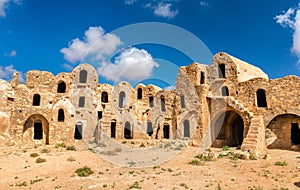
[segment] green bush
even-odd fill
[[[231,150],[230,149],[230,147],[228,146],[224,146],[221,148],[225,151]]]
[[[274,165],[281,166],[287,166],[288,164],[288,163],[284,161],[282,162],[278,161],[274,163],[276,164]]]
[[[41,159],[40,157],[36,159],[36,163],[41,163],[46,162],[46,159],[42,158]]]
[[[86,166],[82,168],[79,168],[74,172],[78,174],[78,176],[83,177],[84,177],[88,176],[94,173],[91,169],[92,168],[90,168]]]
[[[202,163],[197,159],[195,159],[191,161],[190,160],[189,164],[194,165],[202,165]]]
[[[66,150],[76,151],[76,150],[75,146],[71,145],[73,146],[68,146],[67,145]]]
[[[37,153],[32,153],[31,152],[30,157],[38,157],[40,155]]]
[[[60,148],[58,147],[66,148],[67,147],[65,143],[59,143],[55,145],[55,148]]]

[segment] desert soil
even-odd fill
[[[252,160],[231,159],[225,156],[214,161],[210,161],[200,162],[200,165],[189,164],[199,152],[198,148],[188,146],[177,152],[173,149],[168,147],[158,147],[156,153],[149,153],[141,151],[136,155],[127,152],[135,152],[135,148],[130,147],[113,150],[107,153],[106,147],[89,149],[87,145],[83,143],[77,143],[75,146],[76,150],[68,150],[62,147],[55,147],[55,145],[8,147],[0,147],[0,189],[42,189],[46,190],[53,189],[121,189],[199,189],[216,190],[220,189],[259,190],[285,190],[300,189],[300,153],[298,152],[283,150],[268,150],[269,155],[268,159]],[[94,173],[86,177],[81,177],[77,175],[76,170],[85,166],[90,167]],[[288,165],[282,166],[274,165],[277,162],[284,162]],[[37,158],[42,158],[47,161],[40,163],[36,163]],[[222,149],[211,148],[211,152],[218,152]],[[171,159],[161,158],[166,156],[168,152]],[[33,157],[32,153],[38,153],[38,157]],[[146,146],[143,150],[148,150]],[[112,160],[113,164],[107,160]],[[140,163],[136,160],[142,160]]]

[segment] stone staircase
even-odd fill
[[[259,158],[265,156],[266,152],[265,139],[265,132],[262,115],[254,115],[251,119],[249,129],[246,137],[244,139],[241,148],[244,151],[248,151],[254,156]]]
[[[253,113],[249,111],[246,107],[244,107],[242,103],[241,103],[233,97],[231,96],[227,97],[226,96],[225,100],[227,104],[233,108],[241,113],[245,113],[250,117],[248,118],[252,118],[253,117]]]

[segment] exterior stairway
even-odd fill
[[[233,97],[231,96],[227,97],[226,96],[225,100],[227,104],[233,108],[241,113],[246,113],[250,118],[253,117],[253,113],[249,111],[246,107],[244,107],[242,103],[241,103]]]
[[[265,136],[265,132],[262,115],[254,115],[254,117],[252,117],[247,135],[244,139],[241,148],[244,151],[248,151],[254,156],[258,158],[264,157],[266,153]]]

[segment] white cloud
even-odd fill
[[[160,2],[157,6],[153,7],[154,9],[154,15],[162,17],[171,19],[172,18],[176,16],[179,12],[178,9],[174,10],[171,10],[172,4],[168,3],[166,3]]]
[[[61,66],[64,68],[68,71],[72,71],[73,69],[75,67],[69,64],[65,63]]]
[[[201,6],[205,7],[209,7],[209,3],[205,1],[201,1],[200,4]]]
[[[0,17],[6,17],[6,9],[8,9],[8,6],[10,2],[17,4],[21,4],[22,2],[22,0],[0,0]]]
[[[11,52],[3,54],[5,55],[3,56],[11,57],[15,57],[17,54],[16,50],[12,50]]]
[[[72,40],[69,44],[67,48],[63,48],[59,51],[64,54],[64,58],[68,61],[72,63],[73,63],[80,61],[85,59],[83,58],[93,58],[93,60],[100,60],[104,58],[106,56],[110,55],[116,50],[117,46],[121,44],[120,38],[113,34],[108,34],[110,33],[105,34],[103,29],[100,27],[88,27],[90,28],[86,31],[85,32],[85,36],[83,40],[81,40],[78,38]]]
[[[175,90],[176,88],[177,87],[170,85],[172,86],[168,86],[163,89],[165,90]]]
[[[6,80],[11,80],[13,76],[14,72],[19,72],[19,79],[21,83],[25,83],[24,75],[23,72],[17,71],[16,68],[15,70],[13,65],[12,65],[10,65],[5,67],[1,66],[0,67],[0,78]]]
[[[124,2],[126,5],[130,5],[134,4],[137,0],[124,0]]]
[[[279,15],[275,16],[276,23],[277,23],[283,26],[284,27],[288,27],[292,29],[294,31],[293,36],[293,44],[291,50],[297,57],[298,58],[297,67],[300,68],[300,4],[295,8],[290,8],[286,11]]]
[[[125,50],[121,52],[119,56],[117,57],[116,58],[114,63],[108,62],[110,63],[103,63],[103,65],[97,69],[99,74],[109,80],[117,82],[117,81],[124,80],[128,80],[132,81],[135,80],[139,80],[147,78],[151,76],[153,71],[154,67],[159,67],[159,64],[154,61],[152,57],[147,51],[142,49],[142,50],[133,47],[131,48],[125,49]]]

